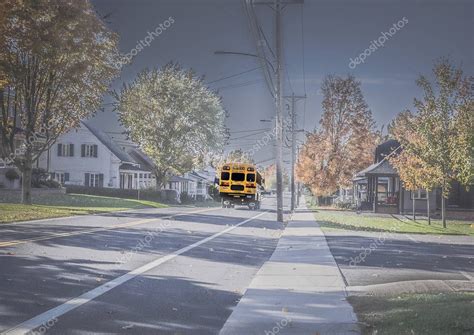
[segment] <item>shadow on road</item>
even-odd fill
[[[158,223],[141,226],[103,231],[87,234],[38,241],[15,248],[0,248],[0,298],[0,330],[9,328],[86,292],[143,264],[197,242],[213,234],[209,232],[185,230],[171,225],[157,231]],[[221,263],[241,265],[258,269],[271,255],[278,241],[276,229],[282,229],[282,225],[269,220],[255,219],[244,226],[210,241],[183,254],[185,257]],[[231,217],[217,215],[194,214],[172,219],[178,224],[181,221],[222,226],[220,230],[244,220],[240,217]],[[155,313],[151,319],[142,321],[154,326],[142,330],[156,333],[156,324],[165,329],[167,321],[169,330],[181,328],[172,323],[173,310],[170,315]],[[222,319],[222,314],[230,311],[211,311],[204,319],[194,321],[202,324],[203,334],[213,333],[207,327],[214,322],[213,318]],[[239,295],[232,293],[215,290],[214,295],[219,299],[228,300],[229,307],[235,305]],[[144,279],[150,285],[158,285],[160,290],[172,290],[172,287],[163,288],[167,281]],[[177,287],[191,287],[196,284],[182,279]],[[146,245],[134,250],[146,236],[153,236]],[[181,306],[183,313],[188,313],[199,306]],[[148,214],[128,213],[136,218],[148,218]],[[62,231],[72,227],[55,224],[55,229]],[[136,320],[135,311],[128,311],[130,319]],[[102,313],[105,323],[112,322],[107,314]],[[200,304],[213,304],[204,297]],[[141,297],[145,305],[148,298]],[[122,307],[118,306],[108,308],[114,310]],[[181,292],[176,288],[175,294]],[[85,323],[84,329],[89,329]]]

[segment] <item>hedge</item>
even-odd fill
[[[134,189],[127,189],[105,188],[89,187],[77,185],[66,185],[66,193],[82,194],[113,197],[129,199],[138,199],[138,190]],[[177,203],[178,201],[177,190],[160,190],[144,189],[140,191],[140,199],[143,200],[171,203]]]

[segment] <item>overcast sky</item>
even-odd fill
[[[430,74],[433,63],[440,57],[448,57],[472,76],[474,65],[473,49],[474,13],[474,1],[464,0],[427,1],[353,0],[305,0],[304,5],[289,5],[284,9],[283,32],[285,71],[285,94],[303,95],[306,86],[306,109],[303,102],[298,103],[298,126],[310,132],[317,126],[321,113],[321,96],[319,92],[322,79],[329,74],[343,75],[352,74],[362,82],[363,93],[379,127],[389,122],[397,113],[412,106],[413,98],[420,94],[414,80],[421,74]],[[255,53],[255,46],[251,38],[248,23],[240,0],[94,0],[93,4],[101,15],[111,14],[107,19],[109,26],[120,35],[120,49],[124,54],[129,52],[153,30],[171,16],[175,22],[135,56],[131,65],[124,67],[120,77],[113,83],[116,89],[134,78],[138,72],[145,68],[159,67],[171,61],[177,62],[187,68],[192,68],[209,82],[258,67],[258,62],[253,58],[229,55],[215,55],[213,51],[220,50]],[[214,82],[209,86],[220,91],[225,107],[229,113],[227,124],[234,138],[247,134],[239,131],[269,127],[258,120],[271,118],[275,113],[272,100],[259,69],[242,75]],[[371,52],[364,61],[353,69],[349,67],[350,58],[354,59],[385,32],[390,33],[390,28],[400,20],[407,22],[390,37],[387,33],[384,45]],[[269,42],[273,45],[272,9],[259,5],[257,13]],[[116,131],[115,117],[110,111],[97,115],[95,122],[107,131]],[[228,149],[240,148],[248,150],[261,135],[232,140]],[[255,160],[264,161],[272,157],[272,150],[269,146],[261,151]],[[303,76],[303,59],[305,71]]]

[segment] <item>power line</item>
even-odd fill
[[[237,133],[252,132],[259,131],[270,130],[270,128],[263,128],[259,129],[248,130],[234,131],[230,131],[230,133]]]
[[[246,138],[257,135],[262,134],[268,131],[262,131],[257,133],[245,135],[240,137],[232,138],[228,139],[230,140],[234,140]]]
[[[215,89],[218,90],[222,90],[232,88],[237,88],[251,85],[259,83],[263,81],[262,79],[257,79],[259,80],[255,80],[241,83],[229,85],[217,88]]]
[[[272,160],[276,160],[275,159],[273,156],[272,158],[258,162],[254,163],[257,164],[261,164]]]
[[[261,31],[259,23],[253,7],[253,0],[244,0],[244,7],[249,23],[251,34],[253,38],[256,45],[256,49],[258,57],[259,62],[262,68],[265,81],[270,92],[273,97],[275,97],[275,88],[273,78],[274,73],[270,70],[266,61],[267,59],[265,51],[262,45],[262,39]],[[265,40],[264,36],[263,40]]]
[[[211,81],[205,84],[207,84],[207,85],[220,81],[227,79],[228,79],[239,76],[244,74],[249,73],[258,69],[261,69],[261,67],[256,67],[242,72],[231,75],[215,80]]]
[[[265,34],[261,26],[259,24],[259,28],[258,26],[260,32],[264,39],[266,45],[272,55],[275,60],[276,56],[272,49],[270,44],[269,44]]]

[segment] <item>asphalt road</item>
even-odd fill
[[[277,243],[283,227],[275,221],[275,198],[268,198],[259,212],[246,209],[196,208],[177,207],[162,209],[150,209],[100,215],[47,220],[32,223],[0,224],[0,332],[15,329],[20,333],[75,334],[217,334],[260,267],[271,255]]]

